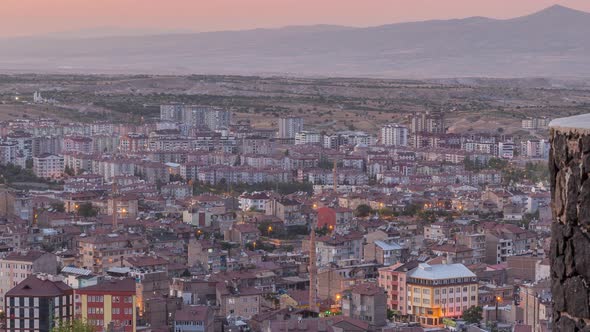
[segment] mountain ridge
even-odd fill
[[[469,17],[460,19],[407,22],[360,28],[330,25],[294,26],[272,29],[261,29],[191,33],[174,33],[153,35],[58,39],[34,37],[0,40],[0,70],[33,71],[180,74],[202,73],[207,74],[273,74],[343,76],[398,77],[454,77],[477,76],[504,77],[549,76],[567,76],[590,77],[590,44],[585,32],[590,30],[590,13],[555,5],[529,15],[508,19],[495,19],[483,17]]]

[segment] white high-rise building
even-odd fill
[[[381,128],[380,133],[381,144],[388,146],[408,146],[408,127],[396,124],[388,124]]]
[[[312,144],[319,144],[321,141],[321,134],[319,133],[304,131],[302,131],[295,134],[295,145]]]
[[[64,156],[45,154],[41,155],[41,156],[33,158],[33,170],[36,175],[41,178],[58,178],[62,176],[64,171]]]
[[[280,118],[279,123],[279,127],[278,138],[295,138],[295,135],[303,130],[303,125],[304,123],[302,118],[298,117],[289,117],[285,118]]]

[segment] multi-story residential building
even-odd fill
[[[204,119],[204,123],[207,129],[214,131],[225,129],[226,130],[229,128],[231,120],[231,112],[220,108],[210,108],[205,112]]]
[[[476,275],[462,264],[449,264],[431,265],[423,263],[416,268],[408,272],[406,276],[408,313],[412,322],[418,322],[424,326],[442,326],[444,318],[460,318],[465,310],[478,304],[478,283]]]
[[[304,123],[303,118],[295,117],[289,117],[285,118],[279,118],[279,123],[278,138],[295,138],[296,133],[303,131],[303,127]]]
[[[89,154],[93,152],[93,142],[92,138],[88,137],[78,136],[68,136],[63,139],[63,143],[62,152],[76,152],[85,154]]]
[[[295,145],[314,144],[314,145],[319,144],[320,144],[321,140],[321,134],[319,133],[307,131],[300,131],[295,134]]]
[[[521,149],[521,155],[531,158],[548,158],[550,145],[548,141],[543,139],[538,140],[529,140],[522,142]]]
[[[316,244],[317,267],[322,267],[334,262],[338,262],[350,260],[360,261],[363,257],[363,234],[359,232],[351,232],[347,234],[334,234],[323,237],[317,239]]]
[[[373,283],[364,283],[362,284],[356,285],[343,295],[342,296],[342,312],[344,316],[365,321],[373,328],[385,326],[387,322],[387,310],[386,306],[387,298],[387,292],[385,292],[383,288]]]
[[[262,306],[263,292],[257,288],[253,287],[239,287],[236,285],[228,285],[221,283],[219,283],[216,289],[216,302],[219,307],[219,314],[225,317],[229,316],[236,317],[241,317],[245,319],[249,319],[260,312]]]
[[[216,272],[222,271],[227,269],[227,260],[228,252],[221,249],[221,244],[206,240],[198,240],[194,238],[191,238],[188,245],[188,266],[192,267],[195,266],[199,266],[205,270],[205,271]]]
[[[37,157],[33,157],[33,171],[38,177],[43,178],[50,179],[54,179],[58,178],[62,176],[64,171],[64,157],[62,156],[47,154],[45,154]]]
[[[265,210],[267,215],[272,215],[278,218],[283,221],[286,226],[304,225],[308,222],[304,218],[301,211],[302,209],[302,204],[294,200],[286,198],[282,198],[278,199],[272,199],[268,201],[267,205]]]
[[[258,136],[249,136],[242,139],[242,143],[241,152],[248,155],[250,154],[259,155],[270,155],[273,151],[273,142],[267,138]]]
[[[31,159],[33,155],[33,135],[28,133],[19,131],[20,132],[13,132],[6,136],[6,141],[17,142],[17,158],[19,158],[26,161]],[[24,164],[19,164],[23,167],[24,167]]]
[[[440,240],[449,239],[454,225],[451,223],[437,222],[430,225],[424,226],[424,238],[431,240]]]
[[[485,229],[486,249],[486,253],[485,262],[488,264],[497,264],[506,262],[507,257],[514,255],[521,255],[527,253],[531,253],[535,246],[535,241],[536,237],[534,233],[528,230],[523,229],[515,225],[509,224],[490,224],[491,228]]]
[[[0,165],[16,164],[17,156],[18,146],[17,142],[9,141],[0,141]]]
[[[550,119],[546,117],[542,117],[538,118],[537,117],[533,117],[531,118],[527,118],[522,120],[521,123],[521,127],[524,129],[534,129],[545,128],[549,125]]]
[[[7,291],[20,283],[34,273],[57,274],[58,264],[56,256],[52,253],[30,250],[32,251],[22,252],[17,251],[8,253],[0,259],[0,310],[5,309],[4,296]]]
[[[475,263],[473,257],[473,249],[463,245],[457,245],[445,244],[431,247],[433,254],[440,257],[443,257],[446,264],[455,263],[459,263],[467,265],[471,265]]]
[[[374,248],[374,259],[376,262],[385,266],[389,266],[399,262],[403,260],[405,255],[406,249],[398,244],[391,242],[387,242],[378,240],[373,242]],[[367,250],[367,246],[371,246],[368,243],[365,247],[365,251]],[[369,258],[365,253],[365,259]]]
[[[88,237],[82,237],[78,239],[79,249],[79,266],[90,270],[96,273],[101,273],[105,270],[112,267],[120,266],[125,258],[136,255],[145,253],[148,247],[148,242],[144,237],[137,234],[118,234],[114,234],[90,236]]]
[[[61,154],[62,152],[63,140],[63,136],[58,136],[52,135],[54,136],[35,136],[33,139],[33,156],[39,156],[46,153],[53,154]]]
[[[164,121],[181,122],[193,127],[198,127],[214,131],[217,130],[230,128],[229,127],[231,120],[231,111],[216,107],[197,105],[172,104],[160,105],[160,119]]]
[[[255,210],[258,211],[265,211],[267,204],[270,199],[266,193],[262,192],[255,192],[251,193],[245,193],[239,196],[238,200],[239,204],[239,208],[243,211]]]
[[[389,146],[408,146],[408,128],[404,126],[396,124],[389,124],[384,126],[380,130],[380,140],[382,145]]]
[[[426,112],[422,113],[418,113],[414,114],[411,118],[411,125],[410,127],[413,133],[423,132],[439,134],[445,134],[446,130],[443,112]]]
[[[160,105],[160,119],[164,121],[179,122],[183,121],[183,113],[184,105],[182,104],[168,104],[166,105]]]
[[[508,159],[512,159],[514,156],[515,146],[513,142],[501,142],[497,143],[497,152],[495,155],[501,158]]]
[[[128,133],[120,138],[119,145],[119,152],[138,152],[147,150],[148,146],[148,136],[144,134],[138,133]]]
[[[406,263],[397,263],[391,266],[380,268],[378,282],[379,286],[387,292],[387,308],[394,311],[396,315],[404,316],[408,314],[408,307],[406,297],[408,293],[406,282],[407,281],[406,274],[409,271],[419,266],[417,261],[413,261]]]
[[[460,232],[456,234],[456,240],[457,244],[464,245],[473,250],[473,263],[478,264],[483,263],[486,253],[486,238],[485,234],[481,233],[470,233]]]
[[[336,260],[332,264],[325,266],[319,268],[317,278],[317,295],[318,299],[325,300],[330,299],[332,302],[338,294],[342,295],[342,293],[357,284],[363,283],[370,279],[376,279],[378,275],[378,269],[380,265],[376,263],[362,263],[357,260],[340,261]]]
[[[75,303],[76,315],[97,330],[102,331],[114,330],[119,331],[131,332],[136,330],[136,284],[134,279],[130,278],[122,279],[107,279],[95,285],[82,288],[76,290]]]
[[[341,146],[367,146],[375,144],[375,138],[367,133],[360,131],[342,131],[331,135],[324,135],[323,140],[323,147],[331,149],[337,149]]]
[[[208,306],[188,306],[176,311],[174,315],[174,332],[214,332],[214,312],[212,308]]]
[[[6,317],[6,331],[23,332],[27,331],[36,332],[50,332],[54,328],[70,320],[74,317],[74,302],[73,289],[62,281],[50,275],[30,275],[23,280],[5,294],[4,298],[6,305],[5,309]]]

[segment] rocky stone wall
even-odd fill
[[[551,260],[551,272],[552,294],[554,303],[553,312],[553,331],[565,332],[580,331],[590,331],[590,308],[589,304],[590,268],[590,178],[590,125],[583,120],[590,120],[590,115],[586,118],[573,117],[554,121],[550,124],[551,146],[549,164],[551,179],[552,206],[554,221],[552,225],[552,236],[550,256]]]

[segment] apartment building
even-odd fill
[[[136,330],[136,284],[134,279],[130,278],[122,279],[109,279],[95,285],[76,290],[75,303],[76,315],[99,331],[114,330],[128,332],[132,332]]]
[[[143,237],[136,234],[110,234],[106,235],[100,235],[78,238],[78,246],[80,255],[78,259],[79,266],[90,270],[96,273],[101,273],[108,268],[121,266],[125,258],[145,253],[148,247],[148,241]]]
[[[174,312],[174,332],[210,332],[214,331],[214,312],[212,308],[208,306],[188,306]]]
[[[10,252],[0,259],[0,310],[5,309],[4,297],[7,291],[19,284],[30,276],[35,273],[56,274],[58,266],[57,258],[54,254],[40,251],[31,251],[24,252]]]
[[[74,314],[74,306],[73,289],[67,285],[62,281],[55,278],[50,275],[30,275],[6,293],[4,297],[6,305],[5,309],[6,315],[6,325],[7,331],[16,332],[48,332],[62,323],[73,318]]]
[[[64,158],[63,156],[48,154],[44,154],[37,157],[33,157],[33,171],[38,177],[48,179],[54,179],[58,178],[62,176],[64,171]]]
[[[344,316],[365,321],[372,327],[380,327],[386,325],[387,321],[387,307],[386,309],[387,294],[382,287],[372,283],[364,283],[362,284],[356,285],[342,296],[342,312]]]
[[[478,304],[478,283],[476,275],[462,264],[447,264],[431,265],[423,263],[407,273],[407,311],[411,321],[419,323],[423,326],[442,326],[443,318],[460,318],[465,310]]]

